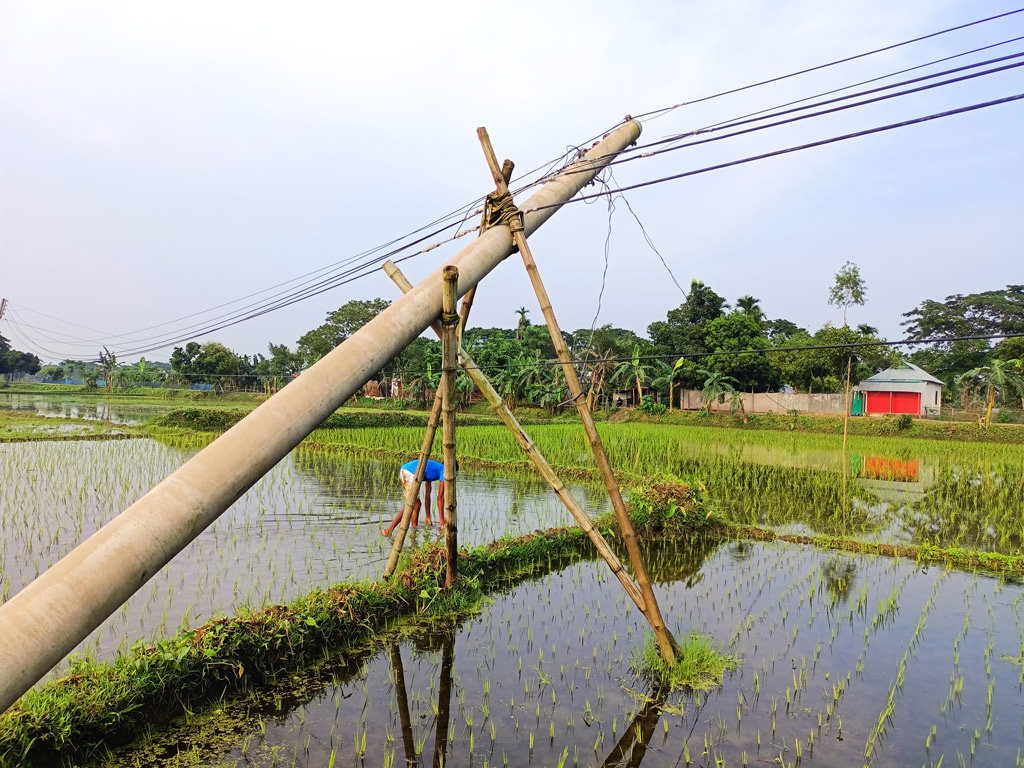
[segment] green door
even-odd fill
[[[851,406],[851,415],[856,416],[863,414],[863,391],[856,391],[852,393]]]

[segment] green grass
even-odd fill
[[[680,688],[692,690],[708,690],[721,686],[726,671],[736,669],[738,665],[737,657],[723,652],[710,637],[694,633],[678,640],[680,645],[676,665],[669,666],[661,655],[652,632],[645,634],[643,648],[635,653],[631,665],[635,672],[648,680],[654,690],[663,695]]]

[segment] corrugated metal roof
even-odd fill
[[[897,365],[884,370],[865,380],[861,383],[873,382],[872,383],[892,382],[905,383],[929,382],[944,386],[943,382],[912,363],[903,361]]]

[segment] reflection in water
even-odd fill
[[[182,407],[182,403],[170,400],[166,405],[149,403],[143,404],[120,400],[114,402],[103,399],[101,395],[87,399],[78,399],[50,396],[43,394],[22,394],[0,393],[0,408],[23,411],[31,411],[41,416],[58,419],[62,418],[96,420],[100,420],[118,424],[140,424],[172,409]]]
[[[628,768],[638,768],[643,760],[658,722],[662,715],[662,708],[667,697],[666,693],[656,692],[625,728],[623,734],[602,763],[603,768],[614,768],[619,765]]]
[[[443,621],[429,630],[427,647],[440,645],[441,657],[437,701],[435,707],[435,732],[432,768],[443,768],[447,763],[446,759],[449,742],[450,719],[456,626]],[[413,731],[409,705],[409,695],[400,647],[396,642],[390,645],[391,666],[394,674],[396,697],[406,764],[411,766],[420,764],[415,735]]]
[[[822,566],[822,576],[825,581],[830,601],[833,605],[843,601],[847,598],[852,589],[857,572],[857,563],[852,557],[832,556]]]

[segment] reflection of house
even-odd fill
[[[921,459],[903,459],[891,457],[869,456],[860,456],[855,454],[850,456],[852,469],[858,485],[868,490],[881,501],[902,504],[918,501],[924,498],[928,488],[936,483],[936,474],[933,466],[922,465]]]
[[[629,389],[617,390],[612,394],[611,401],[618,407],[624,407],[629,408],[636,407],[637,403],[635,403],[637,392],[636,388]],[[641,393],[643,397],[650,396],[658,403],[660,400],[658,392],[654,388],[647,386],[641,386]]]
[[[908,414],[916,416],[938,416],[941,403],[942,382],[914,364],[904,361],[863,381],[854,390],[862,394],[863,401],[862,409],[864,414]]]

